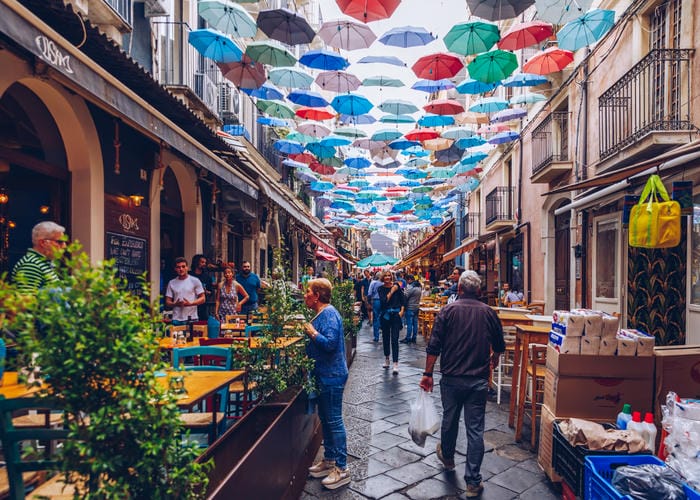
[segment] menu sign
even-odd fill
[[[114,259],[120,277],[126,280],[128,290],[139,294],[141,290],[141,282],[140,278],[147,269],[147,240],[141,238],[108,232],[106,234],[106,255],[107,259]]]

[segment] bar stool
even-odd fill
[[[546,345],[538,344],[531,344],[526,371],[526,383],[528,389],[525,396],[525,405],[530,405],[531,434],[531,448],[535,450],[536,440],[536,433],[537,429],[536,422],[538,414],[538,408],[543,404],[544,396],[544,389],[546,369],[546,355],[547,349]],[[516,425],[521,428],[523,418],[519,418]]]
[[[502,388],[511,385],[512,369],[514,365],[515,349],[515,327],[504,327],[505,352],[501,354],[493,383],[497,392],[497,404],[500,405]],[[516,397],[512,393],[510,397]]]

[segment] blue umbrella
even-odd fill
[[[392,141],[389,145],[390,149],[400,150],[404,150],[417,145],[420,145],[420,143],[416,141],[412,141],[404,139],[399,138],[399,139]]]
[[[403,173],[403,175],[406,179],[413,180],[422,179],[427,177],[427,172],[423,170],[414,169],[410,169],[410,170]]]
[[[508,143],[506,142],[511,142],[516,140],[520,137],[519,133],[512,131],[505,131],[507,132],[502,132],[495,135],[488,140],[489,143],[494,145]]]
[[[382,129],[373,133],[370,140],[377,141],[392,141],[404,135],[399,131],[395,129]]]
[[[418,46],[423,46],[435,40],[436,38],[424,28],[420,27],[404,26],[391,29],[382,35],[379,40],[382,44],[392,46],[404,48]]]
[[[323,146],[319,143],[314,143],[310,144],[307,144],[306,149],[320,159],[325,158],[330,158],[334,156],[337,152],[335,148],[327,146]]]
[[[257,25],[268,37],[282,42],[288,45],[309,44],[315,38],[315,32],[308,23],[305,18],[287,9],[274,9],[260,11],[257,17]]]
[[[516,96],[512,97],[509,101],[510,105],[519,104],[532,104],[538,102],[546,101],[547,97],[542,94],[536,93],[526,93]]]
[[[457,93],[466,94],[475,94],[473,95],[489,92],[497,87],[501,82],[485,83],[475,79],[467,78],[456,86]]]
[[[494,114],[490,121],[493,123],[502,123],[507,122],[512,120],[516,120],[527,116],[527,110],[523,108],[507,108]]]
[[[392,213],[399,213],[409,211],[413,209],[415,204],[411,201],[404,201],[402,202],[396,203],[392,209]]]
[[[284,98],[284,96],[280,90],[275,87],[272,83],[266,82],[261,86],[257,89],[249,89],[241,88],[242,91],[252,97],[265,99],[268,100],[280,100]]]
[[[319,143],[323,146],[328,146],[332,147],[345,146],[349,145],[353,142],[346,137],[335,135],[328,135],[320,140]]]
[[[349,66],[349,62],[343,57],[334,52],[323,49],[319,50],[312,50],[307,52],[302,56],[300,57],[299,62],[311,68],[319,69],[324,71],[335,70],[341,70]]]
[[[413,84],[411,88],[415,90],[431,93],[437,92],[441,90],[445,90],[455,88],[455,84],[451,80],[447,79],[433,80],[422,79],[417,81]]]
[[[409,180],[411,179],[407,180],[401,181],[400,180],[399,185],[405,187],[416,187],[421,185],[420,181],[414,180]]]
[[[349,199],[354,199],[356,195],[354,191],[348,189],[344,189],[336,188],[333,192],[334,195],[342,196],[346,199],[340,200],[338,201],[351,201]]]
[[[474,136],[476,134],[472,130],[462,127],[454,127],[449,129],[442,132],[441,137],[449,139],[458,140],[460,139]]]
[[[520,87],[535,86],[543,84],[548,82],[549,80],[545,77],[541,75],[529,73],[516,73],[501,82],[503,86],[508,87]]]
[[[352,187],[363,188],[367,187],[370,183],[368,181],[361,179],[355,179],[348,182],[348,186]]]
[[[457,147],[464,149],[480,146],[487,143],[486,140],[479,136],[475,136],[471,137],[463,138],[457,140],[456,143]]]
[[[276,141],[273,146],[277,151],[286,154],[299,154],[303,152],[305,148],[301,143],[294,141],[281,139]]]
[[[397,57],[393,56],[365,56],[358,61],[358,63],[363,64],[375,63],[388,64],[398,66],[406,66],[406,64]]]
[[[384,112],[397,115],[404,114],[411,114],[417,112],[418,108],[412,103],[408,101],[393,99],[395,100],[390,99],[383,102],[377,107]]]
[[[351,157],[344,160],[344,164],[351,168],[356,169],[363,169],[368,167],[372,164],[369,160],[363,157]]]
[[[423,157],[431,155],[430,151],[425,150],[422,146],[418,146],[410,148],[409,148],[403,152],[406,154],[410,154],[412,156],[419,157]]]
[[[242,60],[243,52],[228,36],[221,32],[208,28],[190,31],[188,35],[188,41],[201,55],[210,59],[216,62],[238,62]]]
[[[329,190],[333,189],[334,185],[330,182],[321,181],[317,181],[311,183],[310,189],[314,191],[321,192],[329,191]]]
[[[491,113],[499,111],[504,109],[508,107],[508,102],[502,99],[495,97],[490,97],[479,100],[469,107],[469,111],[483,113]]]
[[[290,88],[302,88],[309,89],[314,80],[313,77],[302,71],[294,68],[277,68],[270,70],[268,74],[269,78],[274,84]]]
[[[266,126],[279,127],[283,127],[288,126],[288,122],[282,119],[271,117],[261,116],[257,116],[256,122]]]
[[[454,124],[455,121],[453,116],[447,115],[439,115],[427,114],[420,118],[417,122],[419,126],[424,127],[438,127],[450,125]]]
[[[331,203],[330,208],[335,209],[340,209],[345,210],[349,212],[354,212],[355,210],[353,203],[346,201],[340,200],[336,200]]]
[[[415,119],[409,115],[398,115],[388,114],[381,117],[379,121],[383,123],[391,123],[395,124],[402,123],[415,123]]]
[[[342,115],[346,115],[355,116],[364,115],[370,111],[373,107],[372,103],[363,95],[352,93],[337,95],[331,102],[332,108]],[[355,124],[359,124],[360,122],[356,120]]]
[[[309,107],[326,107],[329,103],[318,92],[302,89],[295,89],[287,95],[287,99],[296,104]]]
[[[471,164],[475,164],[489,156],[485,153],[481,152],[476,152],[474,153],[470,153],[462,157],[459,164],[466,165]]]
[[[378,120],[369,114],[352,115],[341,113],[339,116],[339,121],[344,124],[359,125],[365,125],[374,123]]]
[[[573,20],[565,25],[557,34],[558,46],[562,49],[573,51],[596,42],[601,38],[613,27],[614,23],[615,12],[611,10],[596,9],[592,9],[584,15]]]

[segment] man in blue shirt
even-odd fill
[[[265,285],[257,275],[251,271],[251,263],[248,261],[244,261],[241,267],[241,271],[236,276],[236,280],[245,290],[248,293],[249,297],[248,301],[243,304],[241,308],[241,313],[246,314],[258,310],[258,291]],[[243,300],[243,297],[239,295],[239,300]]]

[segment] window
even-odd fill
[[[693,213],[690,242],[691,246],[690,259],[691,257],[690,270],[690,288],[691,286],[689,301],[689,305],[700,305],[700,193],[693,196]]]
[[[594,272],[595,270],[595,290],[596,298],[609,299],[615,299],[618,297],[617,274],[617,259],[618,247],[617,243],[619,230],[618,220],[614,219],[596,221],[595,227],[596,244]]]

